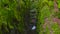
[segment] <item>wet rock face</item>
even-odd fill
[[[27,31],[27,34],[35,34],[36,33],[35,29],[36,31],[36,24],[37,20],[36,22],[36,16],[37,14],[36,9],[32,9],[34,10],[29,10],[29,12],[27,11],[24,18],[25,18],[26,27]]]
[[[31,21],[32,23],[36,23],[36,19],[32,19]]]
[[[31,30],[35,30],[36,28],[35,24],[36,26],[36,9],[34,9],[30,11],[30,16],[32,25]]]

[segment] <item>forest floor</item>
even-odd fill
[[[54,31],[52,30],[51,25],[52,24],[53,24],[57,23],[59,26],[60,28],[60,19],[56,17],[53,16],[53,14],[51,14],[50,19],[49,21],[49,18],[46,18],[45,21],[44,26],[43,24],[44,32],[46,31],[46,27],[47,25],[50,32],[50,34],[53,34]]]

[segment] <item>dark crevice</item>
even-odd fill
[[[9,6],[6,2],[6,4],[3,4],[3,7],[9,8]]]

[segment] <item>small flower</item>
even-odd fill
[[[34,26],[33,25],[32,30],[35,30],[36,28],[36,26]]]

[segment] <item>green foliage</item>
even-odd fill
[[[24,29],[24,23],[23,23],[24,21],[22,19],[24,18],[21,16],[19,16],[23,14],[22,10],[25,10],[24,7],[23,7],[24,6],[22,2],[18,4],[21,4],[20,6],[21,6],[21,9],[23,7],[23,9],[19,11],[17,11],[16,7],[19,5],[18,5],[16,0],[9,1],[9,0],[2,0],[0,1],[0,31],[3,31],[1,29],[4,29],[2,28],[2,24],[5,24],[3,26],[6,25],[6,26],[4,27],[5,28],[5,32],[7,30],[9,31],[9,29],[14,29],[14,27],[19,28],[17,30],[19,30],[20,32],[23,32],[23,29]],[[14,22],[14,18],[16,21]],[[8,25],[9,29],[7,28]],[[16,25],[18,25],[16,26]],[[22,5],[23,5],[23,6]],[[20,8],[20,7],[19,7]],[[21,13],[20,13],[21,12]],[[6,28],[7,28],[7,29]],[[2,33],[3,33],[3,32]]]
[[[57,0],[58,6],[59,9],[60,7],[60,0]]]
[[[45,18],[52,19],[50,16],[52,15],[50,14],[55,14],[53,11],[54,7],[54,1],[50,0],[49,1],[47,0],[42,0],[44,1],[40,0],[39,4],[38,5],[39,9],[40,7],[39,11],[38,20],[39,18],[37,26],[38,30],[40,30],[39,34],[50,34],[50,31],[48,27],[46,25],[46,31],[41,33],[41,31],[45,30],[42,28],[44,27],[42,27],[45,22]],[[58,34],[57,33],[59,34],[59,30],[60,32],[58,25],[59,24],[54,24],[50,25],[53,30],[54,31],[56,31],[52,33],[54,34]],[[58,15],[59,17],[60,13],[60,12],[56,14]],[[58,4],[58,9],[59,7],[59,3]],[[57,1],[59,2],[59,0]],[[56,16],[57,15],[55,15],[55,16]],[[53,25],[53,26],[52,27],[52,25]],[[55,30],[55,28],[56,28],[56,29]]]
[[[56,23],[52,25],[52,29],[54,34],[59,34],[60,32],[60,28],[58,24]]]
[[[9,30],[16,31],[14,29],[16,28],[19,32],[20,33],[24,34],[25,33],[24,29],[25,31],[25,21],[24,23],[25,17],[24,16],[26,13],[27,12],[31,10],[37,9],[36,10],[37,13],[38,11],[37,16],[37,20],[38,18],[37,23],[37,29],[36,30],[38,34],[50,34],[50,31],[48,27],[46,25],[46,32],[41,33],[41,31],[45,30],[42,28],[44,27],[42,27],[45,22],[46,17],[47,18],[50,19],[51,17],[50,16],[52,13],[53,8],[54,10],[54,1],[50,0],[42,0],[44,1],[40,0],[0,0],[0,34],[5,34],[2,32],[6,32],[5,33],[7,32],[9,34]],[[59,33],[57,34],[59,34],[60,30],[59,29],[58,24],[54,24],[50,26],[53,26],[51,28],[53,29],[54,33],[55,34]],[[59,9],[60,7],[60,0],[57,0],[58,6]],[[60,13],[57,14],[59,18],[60,18],[59,14],[60,16]],[[2,29],[3,29],[5,30],[3,31]],[[2,27],[3,25],[3,28]],[[11,32],[10,31],[10,33],[11,33]]]

